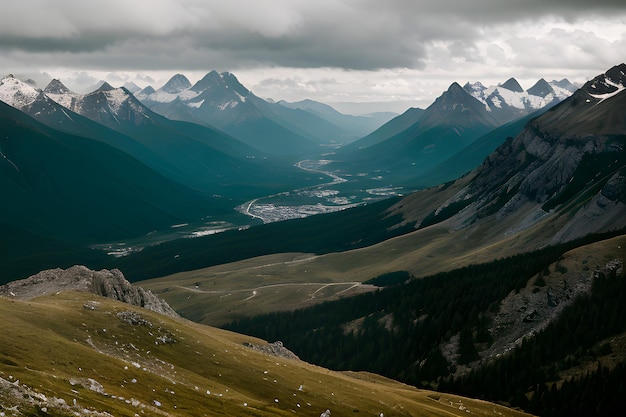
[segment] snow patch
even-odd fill
[[[205,100],[204,99],[199,102],[189,103],[187,103],[187,106],[194,108],[198,108],[203,104]]]
[[[109,105],[111,109],[114,113],[118,113],[123,103],[127,101],[129,97],[128,93],[124,90],[120,88],[111,90],[104,92],[107,97]]]
[[[232,100],[231,101],[224,103],[219,106],[219,109],[222,111],[226,110],[228,108],[232,108],[236,107],[239,103],[238,101]]]
[[[237,95],[241,102],[245,102],[246,101],[246,97],[243,96],[237,92],[234,93]]]
[[[616,83],[607,78],[604,83],[609,86],[614,87],[617,89],[615,91],[603,94],[589,94],[593,97],[601,100],[596,104],[598,104],[609,98],[610,98],[620,93],[626,89],[624,85]],[[595,88],[595,84],[593,87]]]

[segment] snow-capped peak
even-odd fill
[[[34,102],[40,93],[41,92],[28,84],[16,78],[11,74],[0,80],[0,100],[13,107],[20,109]]]
[[[487,89],[480,81],[476,81],[478,82],[472,83],[467,82],[463,87],[467,92],[471,94],[477,98],[482,96],[483,92]]]
[[[47,94],[68,94],[72,92],[61,82],[61,81],[57,79],[53,79],[45,88],[43,91]]]
[[[543,107],[554,101],[559,101],[565,99],[573,92],[570,87],[571,83],[565,79],[548,83],[543,79],[539,80],[534,86],[525,91],[522,88],[515,78],[510,78],[505,82],[496,86],[485,87],[482,83],[478,82],[465,84],[464,89],[473,96],[483,103],[488,111],[494,111],[498,109],[503,109],[506,107],[523,111],[532,111]]]
[[[79,95],[69,90],[61,81],[57,79],[53,79],[46,87],[43,92],[51,99],[62,106],[67,108],[71,108],[71,104],[73,99]]]

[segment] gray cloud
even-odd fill
[[[73,54],[71,62],[105,66],[113,70],[124,66],[136,68],[172,67],[172,60],[191,69],[206,65],[206,59],[219,61],[231,68],[259,65],[302,67],[336,67],[354,69],[371,69],[405,67],[420,68],[428,58],[427,47],[432,42],[447,41],[470,51],[474,42],[488,36],[489,26],[524,21],[532,22],[550,15],[571,21],[590,15],[609,15],[626,12],[623,1],[541,0],[449,0],[427,1],[402,0],[284,1],[218,1],[180,0],[126,1],[119,0],[79,2],[67,0],[24,0],[9,3],[8,10],[0,16],[0,49],[6,53],[14,51],[37,54],[45,53],[48,60],[55,60],[55,52],[59,52],[57,65],[67,62],[65,54]]]
[[[128,0],[23,0],[6,2],[0,15],[0,73],[28,73],[46,71],[56,77],[61,70],[78,85],[93,84],[94,79],[133,80],[142,85],[164,82],[155,72],[206,72],[213,69],[241,74],[246,85],[265,97],[296,99],[295,95],[337,101],[400,101],[421,100],[420,105],[431,100],[453,81],[489,81],[484,74],[500,82],[512,76],[530,79],[549,76],[581,78],[594,75],[626,59],[626,6],[623,0],[345,0]],[[283,69],[279,71],[258,73],[264,69]]]

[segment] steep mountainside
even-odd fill
[[[497,127],[498,123],[479,101],[468,93],[459,84],[455,83],[424,111],[411,110],[391,121],[367,137],[354,142],[344,149],[340,149],[333,158],[337,161],[333,167],[351,172],[370,172],[376,170],[381,171],[382,179],[396,184],[410,185],[418,176],[454,155],[483,135]],[[398,133],[394,133],[399,128],[413,121],[411,125]],[[392,137],[382,138],[383,133],[392,133]]]
[[[482,136],[461,151],[416,178],[414,185],[420,188],[431,187],[454,180],[469,172],[482,163],[486,155],[490,155],[494,151],[502,144],[505,138],[514,137],[521,133],[529,121],[547,111],[550,106],[547,106],[539,110],[526,116],[503,125]]]
[[[13,106],[27,113],[48,126],[71,134],[96,139],[113,146],[133,156],[160,173],[171,179],[210,195],[221,195],[227,198],[235,198],[240,201],[295,185],[300,185],[300,181],[307,181],[304,175],[289,164],[267,159],[261,152],[213,128],[196,124],[170,120],[151,111],[136,99],[129,91],[122,88],[115,89],[105,83],[95,92],[83,95],[73,93],[58,80],[54,80],[40,93],[17,79],[7,78],[4,85],[0,85],[0,93]],[[214,201],[215,206],[237,205],[224,201]],[[173,89],[185,82],[180,81],[167,88]],[[15,97],[29,97],[29,100],[19,100]]]
[[[503,416],[522,416],[526,414],[491,403],[415,389],[372,374],[334,372],[299,361],[279,342],[269,344],[262,340],[196,324],[89,293],[62,291],[24,301],[0,296],[0,398],[0,413],[8,415],[111,416],[161,415],[166,416],[230,415],[275,416],[301,415],[306,416],[364,414],[368,415],[429,416],[465,415],[469,412],[481,414],[495,412]],[[97,273],[78,268],[79,277]]]
[[[60,240],[72,240],[83,243],[97,240],[126,237],[146,233],[159,228],[202,217],[211,203],[206,197],[167,179],[128,155],[99,141],[63,133],[45,126],[13,107],[0,102],[0,188],[7,204],[0,206],[2,222],[44,236]],[[9,245],[14,237],[2,235],[3,245]]]
[[[406,271],[415,276],[422,276],[480,262],[484,262],[579,238],[591,233],[619,232],[626,228],[626,159],[624,151],[624,130],[626,126],[621,104],[625,92],[620,89],[623,64],[592,81],[575,94],[539,117],[530,121],[522,133],[501,145],[476,169],[457,180],[411,194],[384,211],[385,219],[394,223],[387,228],[414,227],[419,230],[398,236],[373,246],[344,252],[315,256],[291,255],[292,262],[267,257],[193,273],[193,279],[201,283],[199,276],[210,280],[219,273],[233,282],[246,282],[262,267],[267,284],[279,283],[293,276],[310,277],[311,282],[322,277],[338,284],[358,283],[389,272]],[[557,126],[563,132],[570,132],[569,124],[558,117],[567,113],[571,124],[603,114],[610,120],[622,117],[610,130],[605,123],[594,128],[592,122],[578,135],[571,133],[555,136]],[[608,92],[599,92],[594,103],[587,97],[587,89],[597,90],[603,85],[612,86]],[[210,294],[193,294],[196,305],[210,303]],[[165,278],[155,283],[153,290],[167,288],[172,284]],[[358,208],[341,214],[347,222],[351,213],[361,213]],[[316,292],[308,302],[317,302],[325,298]],[[245,298],[248,310],[258,301]],[[297,223],[292,223],[291,229],[297,231]],[[325,253],[317,249],[306,249],[312,252]],[[237,311],[236,305],[230,305],[231,311]]]
[[[564,217],[572,216],[553,238],[555,242],[581,237],[588,233],[626,227],[626,183],[626,152],[626,116],[622,110],[626,99],[624,90],[626,65],[622,64],[588,82],[573,95],[541,116],[531,121],[523,132],[513,140],[508,140],[483,162],[471,184],[444,205],[461,204],[468,206],[459,217],[460,224],[467,225],[478,219],[493,215],[501,220],[519,212],[520,208],[534,206],[525,219],[518,224],[519,228],[529,227],[543,217],[558,214]]]
[[[472,84],[467,83],[463,88],[455,82],[426,110],[410,109],[402,115],[395,118],[367,136],[340,149],[334,158],[337,162],[332,166],[339,170],[366,172],[376,171],[381,173],[380,178],[396,184],[411,185],[434,185],[431,179],[442,178],[452,179],[471,169],[493,150],[495,146],[477,146],[472,151],[476,158],[465,159],[462,150],[484,135],[501,126],[507,125],[496,138],[493,134],[488,140],[497,146],[509,135],[514,136],[521,131],[515,121],[523,119],[528,120],[529,116],[554,105],[572,93],[575,88],[566,80],[549,83],[542,80],[526,92],[513,77],[497,87],[486,87],[479,82]],[[466,163],[457,167],[453,177],[445,174],[446,161],[455,155]]]

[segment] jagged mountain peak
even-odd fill
[[[196,82],[190,89],[196,92],[200,93],[213,86],[221,84],[221,79],[220,75],[217,71],[213,70],[208,73],[201,79]]]
[[[579,88],[577,87],[566,78],[562,79],[557,81],[558,80],[552,80],[551,84],[557,87],[562,88],[573,93],[574,92]]]
[[[459,92],[464,91],[461,85],[457,82],[453,82],[449,87],[447,91],[448,92]]]
[[[596,98],[600,98],[600,96],[605,99],[612,95],[616,94],[624,89],[626,85],[626,64],[620,64],[609,69],[606,73],[598,75],[593,79],[587,82],[583,87],[584,91]]]
[[[487,90],[487,87],[483,85],[480,81],[477,81],[473,83],[468,82],[463,86],[463,89],[473,96],[483,96],[485,90]]]
[[[519,83],[515,78],[509,78],[508,80],[498,86],[505,88],[511,91],[520,93],[524,91],[520,84]]]
[[[462,87],[467,90],[466,91],[469,89],[476,90],[480,90],[488,88],[482,83],[483,82],[477,81],[471,84],[469,81]]]
[[[15,77],[11,73],[0,81],[0,100],[18,109],[28,105],[34,101],[39,95],[40,91],[36,89],[27,83]]]
[[[174,94],[181,92],[181,91],[189,89],[192,85],[186,76],[182,74],[176,74],[170,78],[167,83],[159,89],[167,93]]]
[[[435,100],[435,102],[428,108],[440,108],[446,110],[457,110],[466,109],[467,104],[475,105],[477,104],[481,106],[479,101],[456,82],[453,82],[445,92]]]
[[[107,82],[103,82],[103,84],[95,91],[108,91],[116,89]]]
[[[541,97],[545,97],[549,94],[554,94],[554,90],[550,84],[543,78],[539,79],[532,87],[528,89],[528,93],[535,96]]]
[[[221,88],[232,90],[245,97],[250,91],[242,85],[234,74],[227,72],[218,73],[214,70],[207,74],[189,89],[199,93],[201,93],[210,89]]]
[[[137,94],[146,95],[146,96],[152,94],[153,94],[157,91],[151,86],[148,86],[146,87]]]
[[[54,79],[45,87],[46,88],[42,91],[47,94],[71,94],[72,92],[58,79]]]

